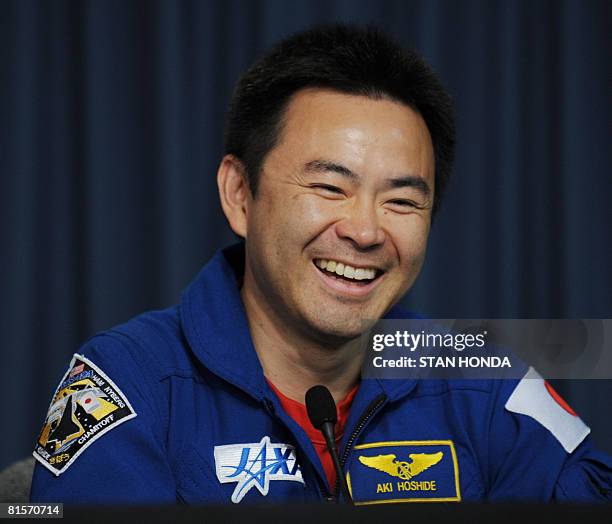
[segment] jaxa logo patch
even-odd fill
[[[265,435],[259,443],[238,444],[215,446],[214,451],[217,478],[222,483],[238,482],[231,496],[232,503],[239,503],[254,486],[264,497],[268,494],[270,480],[284,480],[304,483],[300,467],[298,463],[294,447],[286,444],[272,444],[269,437]]]
[[[355,447],[356,457],[347,474],[347,481],[354,503],[358,505],[403,502],[448,502],[461,500],[457,459],[453,442],[449,441],[405,441],[362,444]]]
[[[136,416],[128,400],[119,389],[98,367],[85,357],[75,354],[68,369],[54,395],[42,430],[39,436],[33,455],[40,463],[57,476],[64,472],[88,446],[105,433],[120,424]]]

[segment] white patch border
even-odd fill
[[[34,458],[57,477],[66,471],[80,455],[80,454],[99,438],[112,429],[129,420],[135,418],[137,414],[126,396],[107,375],[93,362],[83,355],[76,353],[73,356],[66,372],[60,381],[53,395],[47,411],[47,418],[56,396],[59,391],[61,386],[66,380],[71,370],[73,369],[77,359],[81,360],[87,364],[107,381],[121,397],[125,401],[126,405],[132,413],[117,421],[112,423],[103,429],[85,443],[73,457],[59,470],[52,467],[43,457],[38,454],[36,448],[32,453]],[[35,445],[39,445],[37,440]],[[45,417],[45,424],[47,419]]]
[[[574,416],[567,412],[552,396],[545,386],[543,377],[531,366],[522,379],[518,383],[505,404],[505,409],[511,412],[528,416],[536,421],[548,431],[549,431],[568,453],[572,453],[582,442],[589,434],[591,430],[578,416]],[[542,389],[546,394],[546,403],[549,398],[560,411],[562,415],[575,419],[576,426],[574,429],[575,434],[568,436],[561,434],[558,427],[555,427],[555,423],[550,412],[545,410],[543,405],[544,401],[541,401],[539,405],[534,405],[533,398],[525,399],[533,393],[531,385],[531,380],[540,383]],[[540,406],[541,410],[537,409]]]
[[[259,442],[251,443],[243,443],[214,446],[215,472],[220,483],[237,483],[231,497],[231,501],[236,504],[240,502],[254,486],[265,498],[269,491],[270,480],[283,480],[295,482],[299,482],[305,485],[302,473],[301,467],[297,461],[297,455],[295,446],[283,443],[272,443],[270,437],[266,435]],[[242,486],[241,479],[227,478],[220,470],[221,466],[221,453],[227,451],[238,449],[242,450],[246,447],[253,449],[259,447],[260,449],[264,446],[267,448],[281,447],[290,448],[295,456],[295,460],[297,464],[298,470],[295,475],[288,475],[281,473],[272,474],[266,473],[263,487],[256,482],[239,496],[237,497],[237,492]]]

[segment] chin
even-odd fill
[[[327,320],[322,323],[320,319],[310,324],[313,332],[317,334],[314,336],[325,345],[337,346],[355,339],[359,337],[365,331],[367,327],[360,317],[352,316],[351,318],[345,319],[334,319],[333,321]]]

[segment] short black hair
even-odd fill
[[[348,94],[360,95],[375,99],[389,98],[409,106],[423,117],[431,136],[435,159],[435,192],[433,208],[435,214],[450,175],[454,156],[455,136],[454,110],[450,97],[435,74],[420,55],[413,51],[404,49],[377,28],[337,25],[317,27],[295,34],[280,42],[243,74],[238,83],[231,101],[225,135],[225,154],[233,154],[244,164],[251,192],[255,197],[261,168],[267,154],[277,143],[282,127],[283,116],[291,96],[302,89],[312,87],[325,88]]]

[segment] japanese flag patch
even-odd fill
[[[518,384],[506,403],[505,408],[509,411],[529,416],[537,421],[552,433],[568,453],[572,453],[590,432],[589,428],[542,377],[532,367]]]
[[[75,354],[66,373],[60,383],[53,396],[43,428],[38,438],[33,455],[40,463],[57,476],[64,472],[89,445],[106,433],[120,424],[136,416],[135,412],[126,397],[108,376],[92,362],[83,356]]]

